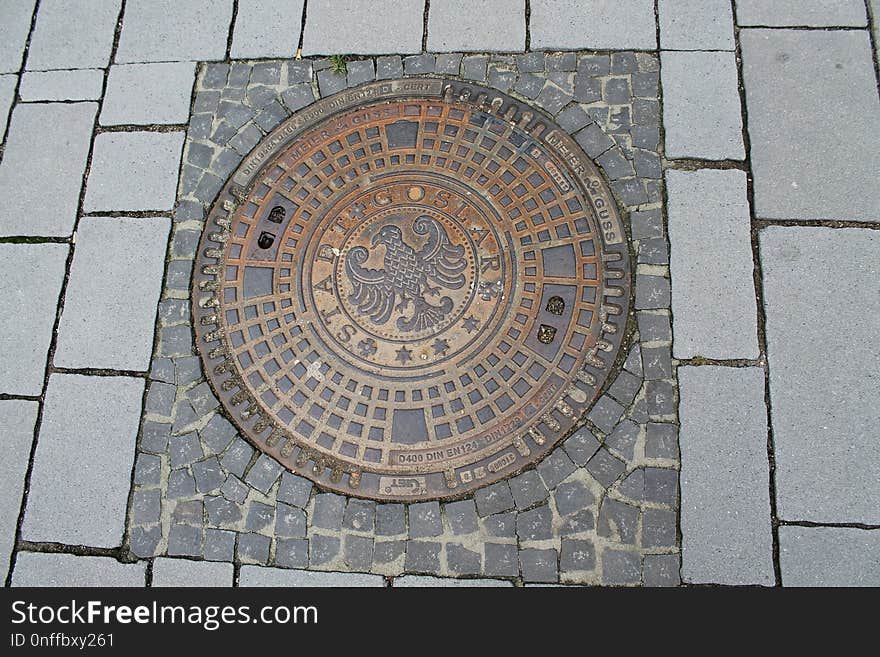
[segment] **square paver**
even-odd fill
[[[730,0],[659,0],[658,8],[659,12],[660,42],[661,48],[675,50],[735,50],[732,7]]]
[[[115,125],[182,124],[188,121],[192,90],[195,74],[195,64],[188,62],[173,62],[167,63],[133,64],[111,66],[106,93],[99,120],[102,125]]]
[[[880,108],[868,33],[863,31],[775,30],[743,30],[741,37],[744,82],[748,109],[748,123],[754,179],[755,214],[763,219],[835,219],[877,222],[880,218],[880,186],[875,179],[880,166]]]
[[[0,3],[0,73],[18,72],[21,67],[24,48],[30,28],[36,0],[6,0]]]
[[[21,537],[34,542],[57,542],[95,547],[118,547],[122,540],[144,384],[141,378],[55,374],[50,377],[35,455]]]
[[[70,236],[74,225],[91,138],[97,104],[89,102],[28,105],[18,104],[13,111],[0,172],[0,235]]]
[[[0,577],[6,578],[10,555],[13,550],[26,474],[28,466],[39,405],[35,401],[17,400],[0,400],[0,433],[3,437],[4,456],[0,461]]]
[[[780,519],[821,522],[880,524],[880,444],[876,428],[880,427],[880,379],[877,375],[880,347],[877,339],[880,310],[880,234],[873,230],[769,227],[760,233],[768,359],[776,465],[777,508]]]
[[[308,7],[303,42],[303,55],[364,54],[396,53],[403,54],[420,52],[423,32],[424,0],[398,0],[392,3],[377,3],[372,0],[311,0]]]
[[[239,0],[232,40],[231,58],[242,58],[291,57],[296,54],[301,30],[304,0],[289,0],[282,2],[271,0]]]
[[[157,558],[153,564],[153,572],[152,587],[230,587],[233,583],[233,565],[229,563],[224,563],[204,561],[195,561],[183,559]]]
[[[781,579],[783,586],[812,587],[831,587],[880,586],[880,530],[867,530],[858,528],[782,526],[779,530]]]
[[[167,133],[147,132],[110,132],[96,136],[84,205],[85,211],[102,211],[171,210],[175,202],[178,172],[184,136],[182,130]]]
[[[741,104],[738,89],[738,75],[735,54],[731,52],[675,52],[663,51],[661,55],[661,73],[664,99],[663,116],[667,159],[694,158],[714,160],[744,159],[745,155],[742,136]]]
[[[700,367],[679,367],[680,397],[681,502],[682,574],[684,582],[696,583],[772,585],[774,580],[767,452],[766,408],[764,402],[764,371],[759,368]]]
[[[499,51],[522,51],[525,46],[525,0],[485,0],[476,5],[466,0],[448,0],[431,4],[429,8],[427,50],[436,52]],[[487,30],[487,20],[491,21],[491,30]]]
[[[585,3],[581,0],[531,0],[530,32],[532,49],[578,49],[582,48],[601,49],[653,49],[657,48],[654,6],[654,0],[617,0]]]
[[[777,0],[770,2],[766,0],[736,0],[737,23],[742,26],[809,26],[813,27],[832,26],[843,26],[864,27],[866,23],[865,2],[862,0]]]
[[[691,358],[698,355],[720,359],[758,358],[757,325],[757,308],[753,278],[753,262],[745,171],[737,170],[720,170],[703,169],[695,171],[666,170],[674,332],[674,353],[677,358]]]
[[[183,2],[172,0],[127,0],[122,30],[115,58],[116,63],[175,61],[219,60],[224,58],[232,15],[232,0],[190,0]]]
[[[42,0],[39,5],[35,27],[31,37],[26,66],[27,70],[69,69],[78,68],[100,68],[108,66],[122,0]]]
[[[239,587],[385,587],[385,582],[383,576],[370,574],[292,570],[246,565],[241,568],[239,579]]]
[[[170,219],[166,217],[134,218],[86,217],[80,222],[64,307],[58,330],[58,345],[54,358],[55,365],[69,368],[97,368],[144,371],[149,370],[153,339],[156,310],[161,289]]]
[[[0,393],[37,396],[42,392],[48,354],[69,248],[66,244],[0,244],[0,356],[0,371],[4,372],[0,385]]]
[[[99,69],[80,69],[67,71],[35,71],[25,72],[22,77],[19,93],[22,101],[57,101],[80,100],[99,100],[103,92],[104,72]]]
[[[74,554],[18,552],[12,580],[13,587],[144,587],[145,583],[146,562],[123,564],[109,557],[81,556]]]

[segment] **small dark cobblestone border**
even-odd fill
[[[347,76],[332,72],[329,59],[200,64],[188,129],[158,322],[158,335],[138,447],[125,544],[133,557],[174,556],[291,568],[399,575],[405,573],[501,578],[516,582],[628,585],[677,585],[679,580],[677,385],[671,359],[670,287],[659,147],[659,61],[651,53],[529,53],[509,56],[453,54],[375,57],[348,62]],[[436,74],[478,82],[539,106],[578,141],[605,173],[622,209],[636,267],[628,356],[579,429],[534,468],[452,503],[384,504],[323,492],[252,448],[223,416],[194,351],[189,299],[191,270],[207,207],[246,154],[282,120],[320,98],[373,80]]]

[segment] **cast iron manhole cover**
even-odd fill
[[[567,134],[526,105],[498,92],[466,83],[420,78],[372,83],[320,101],[284,122],[246,158],[213,205],[199,247],[194,278],[193,308],[199,348],[210,383],[242,433],[264,452],[329,489],[369,498],[409,501],[457,496],[514,473],[545,455],[593,402],[614,361],[624,330],[629,300],[629,258],[614,200],[594,165]]]

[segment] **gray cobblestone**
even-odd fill
[[[404,75],[421,75],[433,73],[434,69],[435,58],[433,54],[423,54],[408,56],[403,59]]]
[[[641,578],[641,560],[638,554],[631,552],[612,550],[605,550],[602,555],[603,580],[606,584],[615,585],[638,584]]]
[[[245,477],[245,482],[263,493],[267,493],[281,475],[282,467],[276,460],[266,455],[262,454],[258,458]]]
[[[619,501],[606,497],[600,509],[597,530],[598,535],[607,538],[618,538],[623,544],[635,544],[637,537],[639,517],[639,509]]]
[[[610,433],[623,414],[624,408],[617,402],[609,396],[603,395],[596,403],[586,417],[603,433]]]
[[[593,456],[599,448],[600,444],[596,437],[585,427],[582,427],[563,443],[563,447],[566,452],[574,463],[579,466],[585,465]]]
[[[556,449],[537,465],[537,470],[545,485],[549,490],[554,488],[577,469],[569,457],[563,449]]]
[[[419,538],[440,536],[443,532],[443,526],[439,503],[437,502],[426,502],[413,504],[408,506],[409,520],[409,534],[411,538]]]
[[[406,543],[406,549],[405,568],[406,572],[421,573],[437,573],[440,569],[440,556],[441,544],[435,542],[417,541],[411,540]]]
[[[136,485],[149,486],[155,486],[160,484],[161,478],[161,462],[158,457],[148,454],[139,454],[136,459],[134,477],[133,481]]]
[[[486,517],[483,522],[486,531],[490,536],[499,537],[507,537],[512,538],[516,536],[516,514],[513,512],[507,512]]]
[[[268,528],[272,526],[275,518],[275,510],[273,507],[263,503],[254,501],[250,505],[245,522],[245,529],[250,532],[263,532]]]
[[[278,539],[276,544],[275,557],[275,563],[280,566],[288,568],[304,568],[308,567],[309,557],[309,542],[304,539]]]
[[[132,527],[130,535],[130,550],[136,557],[143,558],[154,556],[162,537],[162,529],[159,525],[152,527]]]
[[[180,524],[201,527],[204,523],[204,505],[202,501],[198,500],[179,501],[175,506],[171,518],[175,524]]]
[[[190,497],[195,494],[195,481],[191,474],[186,470],[172,470],[169,476],[169,481],[166,493],[169,499],[174,499],[186,497]]]
[[[304,509],[308,503],[313,485],[310,481],[304,478],[285,471],[282,475],[281,481],[277,495],[278,501],[287,503]]]
[[[329,536],[317,534],[310,537],[309,544],[309,562],[310,566],[320,566],[334,559],[340,553],[340,538],[333,536]]]
[[[562,572],[585,571],[591,571],[595,569],[596,565],[596,553],[595,548],[592,542],[588,540],[576,539],[564,539],[561,541],[560,558],[560,569]]]
[[[132,522],[139,524],[154,524],[159,522],[161,506],[160,493],[159,489],[151,489],[149,490],[136,490],[133,495],[131,508]]]
[[[484,574],[497,577],[516,577],[520,573],[518,561],[518,550],[516,544],[508,544],[486,543],[485,548],[485,557]]]
[[[460,500],[462,501],[448,503],[444,505],[446,516],[453,534],[459,535],[472,533],[477,531],[479,526],[475,503],[472,499]]]
[[[620,475],[625,471],[626,467],[624,462],[610,454],[605,448],[598,450],[588,463],[586,467],[590,474],[606,488],[619,478]]]
[[[552,538],[552,513],[548,505],[542,505],[528,511],[521,512],[517,516],[517,527],[516,532],[520,540],[540,540]]]
[[[399,77],[403,75],[403,61],[401,57],[396,55],[377,57],[377,80],[388,79]]]
[[[257,563],[264,564],[268,562],[270,550],[271,539],[267,536],[261,534],[251,533],[242,533],[238,535],[237,548],[237,557],[239,561],[246,563]]]
[[[378,504],[376,511],[376,534],[380,536],[392,536],[406,533],[406,510],[404,505],[400,504]]]
[[[315,498],[314,510],[311,515],[311,521],[314,526],[326,529],[337,530],[341,529],[342,525],[346,499],[342,496],[331,493],[320,493]]]
[[[507,482],[503,481],[478,490],[475,494],[475,499],[477,510],[480,516],[486,516],[510,510],[514,507],[514,500]]]
[[[659,555],[645,555],[643,565],[643,570],[644,586],[655,587],[678,586],[680,583],[680,577],[679,573],[680,565],[680,559],[678,554],[661,554]]]
[[[563,516],[569,515],[577,512],[591,505],[595,502],[595,498],[585,484],[580,481],[571,481],[559,485],[554,492],[554,498],[558,513]]]
[[[356,86],[375,80],[375,73],[373,59],[362,60],[349,62],[347,66],[347,84],[349,87]]]
[[[208,522],[215,527],[234,525],[241,520],[242,514],[240,506],[219,496],[205,497],[205,507],[207,514]]]
[[[623,420],[605,440],[605,445],[631,462],[634,458],[634,454],[635,446],[639,436],[639,426],[630,420]]]
[[[519,556],[522,572],[523,580],[527,582],[535,582],[554,583],[558,581],[557,558],[557,551],[554,549],[526,549],[520,551]]]
[[[508,482],[513,499],[517,509],[525,509],[548,498],[549,493],[540,478],[537,472],[533,470],[529,470],[516,477],[511,478]]]
[[[374,539],[365,536],[347,535],[344,537],[343,554],[343,559],[347,566],[355,570],[369,570],[373,561]]]
[[[647,401],[649,414],[653,417],[662,417],[674,415],[675,411],[675,390],[673,384],[668,381],[659,380],[647,382]]]
[[[205,546],[204,553],[205,559],[213,561],[232,561],[234,556],[236,532],[214,529],[207,529],[205,533]]]
[[[593,512],[589,509],[585,509],[570,516],[565,519],[560,528],[560,534],[564,536],[584,533],[592,531],[595,527],[595,520]]]
[[[345,510],[344,519],[344,528],[365,532],[373,532],[374,528],[376,511],[376,503],[368,500],[350,499]]]
[[[673,424],[647,423],[645,450],[645,457],[650,458],[679,459],[678,434],[678,428]]]
[[[401,539],[396,541],[379,541],[374,544],[374,563],[382,565],[391,563],[395,561],[399,558],[404,555],[406,543]]]
[[[459,75],[462,57],[462,54],[450,53],[444,53],[436,55],[435,68],[435,73],[442,75]]]
[[[226,451],[221,459],[221,465],[229,472],[239,477],[242,477],[246,468],[252,457],[254,450],[247,442],[238,437]]]
[[[170,464],[172,468],[178,468],[186,466],[204,457],[204,453],[196,433],[193,432],[177,436],[172,436],[169,441],[169,448]]]
[[[220,492],[227,500],[241,504],[243,503],[251,489],[236,476],[230,474],[221,488]]]
[[[450,543],[446,545],[446,554],[447,566],[452,573],[459,575],[476,575],[481,573],[481,555],[469,549],[463,545],[454,543]]]
[[[168,536],[168,546],[167,553],[171,556],[189,556],[198,557],[203,555],[203,533],[202,528],[184,525],[172,524]]]

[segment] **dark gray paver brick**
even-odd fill
[[[162,538],[162,527],[157,525],[153,527],[132,527],[130,534],[130,550],[136,557],[143,558],[155,555],[158,545]]]
[[[220,490],[221,494],[228,500],[233,502],[242,503],[247,497],[251,489],[235,475],[229,475]]]
[[[201,493],[211,492],[222,486],[226,478],[226,476],[221,467],[219,461],[213,457],[192,464],[192,471],[196,481],[196,490]]]
[[[402,57],[395,55],[378,57],[376,61],[377,73],[377,79],[381,80],[399,77],[403,75],[403,66]]]
[[[619,420],[623,413],[624,409],[619,403],[607,395],[603,395],[595,404],[587,416],[590,421],[599,429],[604,433],[609,433],[614,427]]]
[[[425,502],[423,503],[412,504],[408,506],[409,520],[409,534],[411,538],[417,538],[438,536],[443,533],[443,526],[439,502]]]
[[[457,535],[473,533],[479,529],[479,523],[475,503],[472,499],[467,499],[456,502],[452,502],[444,505],[447,520],[453,533]]]
[[[642,547],[656,548],[675,547],[677,538],[677,514],[673,511],[649,508],[644,510],[642,534]]]
[[[156,489],[148,490],[136,490],[132,497],[131,510],[132,522],[139,524],[154,524],[159,522],[161,509],[160,491]]]
[[[201,527],[204,523],[204,505],[202,501],[198,500],[179,501],[175,506],[172,515],[172,521],[177,524],[183,524]]]
[[[373,59],[361,60],[348,62],[347,67],[347,82],[348,86],[355,86],[375,80],[375,73]]]
[[[637,584],[641,581],[641,559],[637,553],[607,549],[602,552],[602,576],[604,584],[615,585]]]
[[[340,553],[340,538],[333,536],[329,536],[317,534],[310,537],[309,544],[309,562],[311,566],[322,565],[334,559]]]
[[[205,559],[215,561],[232,561],[234,557],[235,542],[236,536],[235,532],[225,530],[213,529],[206,529],[205,536],[204,555]]]
[[[238,437],[230,446],[221,458],[221,463],[226,470],[241,478],[255,450],[247,442]]]
[[[485,553],[484,574],[491,576],[502,577],[515,577],[519,575],[518,550],[515,544],[486,543],[484,549]]]
[[[156,456],[149,454],[138,454],[136,461],[133,482],[138,485],[150,486],[159,485],[161,478],[161,460]]]
[[[660,587],[677,586],[681,583],[680,574],[680,558],[678,554],[660,554],[656,555],[645,555],[643,562],[643,582],[645,586],[654,587]]]
[[[563,443],[563,447],[566,452],[574,463],[579,466],[585,465],[593,456],[599,448],[600,444],[597,438],[585,427],[582,427]]]
[[[187,470],[182,469],[180,470],[172,470],[169,476],[168,485],[166,493],[169,499],[175,499],[179,498],[190,497],[195,494],[195,481],[193,477]]]
[[[167,553],[172,556],[192,556],[197,557],[203,555],[203,530],[199,527],[184,525],[172,524],[169,531]]]
[[[575,471],[576,467],[564,450],[560,448],[555,450],[542,461],[538,464],[537,469],[545,485],[549,489],[553,489]]]
[[[481,573],[481,555],[478,553],[460,544],[452,543],[446,544],[446,559],[448,568],[453,573],[459,575],[475,575]]]
[[[679,459],[678,434],[678,427],[672,424],[658,423],[649,423],[646,428],[645,456],[649,458]]]
[[[376,503],[368,500],[350,499],[345,510],[343,525],[346,529],[351,529],[364,532],[373,532],[375,520],[376,508]]]
[[[410,540],[406,544],[405,570],[408,572],[416,572],[435,573],[440,571],[440,556],[441,544],[436,542],[416,541]]]
[[[564,516],[575,513],[591,505],[595,502],[594,496],[583,482],[579,481],[571,481],[559,485],[554,492],[554,498],[557,510],[560,515]]]
[[[205,497],[205,509],[207,513],[208,522],[214,526],[231,525],[236,523],[241,519],[242,515],[241,506],[220,496]]]
[[[511,510],[514,506],[514,500],[507,482],[503,481],[480,489],[475,493],[475,500],[478,512],[480,516],[485,516]]]
[[[266,494],[278,479],[283,469],[281,465],[274,459],[266,455],[260,455],[245,477],[245,482]]]
[[[242,533],[238,535],[237,548],[237,558],[241,561],[251,563],[267,563],[269,558],[271,540],[270,537],[254,533]]]
[[[529,470],[516,477],[511,478],[508,482],[515,504],[518,509],[525,509],[548,498],[549,493],[537,472],[533,470]],[[500,511],[505,509],[497,509]]]
[[[253,532],[260,532],[265,530],[273,524],[275,513],[274,507],[258,502],[252,502],[249,508],[245,521],[245,530]]]
[[[406,542],[401,539],[396,541],[383,541],[374,543],[374,551],[373,555],[374,563],[381,565],[387,564],[396,560],[404,554],[405,550]]]
[[[507,512],[486,517],[483,521],[483,525],[486,531],[490,536],[499,537],[506,537],[513,538],[516,534],[516,514],[513,512]]]
[[[586,465],[586,468],[595,479],[606,488],[619,478],[626,468],[625,463],[608,452],[608,450],[603,448],[598,450]]]
[[[169,461],[172,468],[180,468],[188,465],[204,457],[203,449],[196,433],[193,432],[185,434],[171,437],[169,441]]]
[[[548,505],[542,505],[531,510],[522,512],[517,515],[516,532],[520,540],[540,540],[552,538],[552,513]]]
[[[278,539],[276,544],[275,553],[275,562],[277,565],[289,568],[307,568],[309,559],[309,542],[304,539]]]
[[[567,517],[562,524],[560,528],[560,534],[564,536],[583,533],[592,531],[595,527],[595,520],[593,512],[589,509],[585,509]]]
[[[343,552],[343,559],[347,566],[355,570],[369,570],[372,564],[373,559],[374,539],[365,536],[347,535],[344,537]]]
[[[599,513],[597,532],[599,536],[610,538],[618,537],[621,542],[627,544],[635,544],[637,537],[639,517],[639,509],[622,502],[606,497],[602,503]]]
[[[376,534],[380,536],[390,536],[402,534],[406,532],[406,507],[401,504],[378,504],[376,510]]]
[[[583,571],[590,571],[596,568],[596,553],[595,548],[592,542],[588,540],[576,539],[563,539],[561,542],[560,555],[560,569],[562,572]]]
[[[320,493],[315,498],[315,502],[314,509],[311,515],[312,524],[316,527],[338,530],[342,527],[343,516],[345,507],[346,498],[342,496],[330,493]]]
[[[304,509],[308,503],[313,485],[309,480],[286,471],[282,475],[280,486],[276,497],[278,501],[287,503]]]
[[[236,434],[236,430],[231,423],[218,413],[213,416],[206,426],[202,428],[199,432],[200,437],[213,453],[220,453],[229,445]]]
[[[554,583],[558,581],[558,568],[557,551],[554,549],[524,549],[519,552],[519,556],[523,580],[527,582],[535,582]]]

